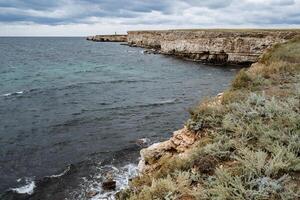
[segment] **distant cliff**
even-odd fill
[[[152,49],[157,52],[168,55],[173,55],[197,61],[209,63],[237,63],[235,64],[252,63],[257,62],[260,55],[262,55],[265,50],[277,43],[281,43],[300,35],[300,30],[277,30],[247,29],[243,30],[237,29],[221,29],[201,30],[176,30],[154,31],[128,31],[128,35],[99,35],[86,37],[89,40],[99,42],[127,42],[131,46],[143,47]]]
[[[174,55],[198,61],[214,63],[252,63],[257,61],[259,57],[264,51],[266,49],[277,43],[282,43],[300,34],[300,30],[223,30],[179,30],[157,31],[128,31],[127,40],[129,45],[155,49],[161,53],[164,54]]]
[[[95,36],[90,36],[85,39],[98,42],[127,42],[127,35],[97,35]]]

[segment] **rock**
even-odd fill
[[[138,165],[138,169],[140,173],[144,173],[149,172],[153,170],[157,167],[157,162],[161,157],[166,156],[172,157],[172,155],[177,154],[183,153],[193,145],[197,139],[197,135],[191,132],[185,127],[185,128],[179,130],[174,132],[172,137],[168,140],[163,142],[153,144],[147,148],[142,149],[140,152],[141,157],[140,161]]]
[[[102,188],[105,190],[115,190],[116,188],[116,181],[112,180],[107,180],[106,182],[105,180],[102,184]]]
[[[100,192],[96,191],[92,190],[94,191],[91,191],[87,192],[86,196],[89,198],[91,198],[95,196]]]
[[[159,52],[159,50],[155,49],[147,49],[142,52],[145,54],[158,54]]]
[[[136,139],[136,144],[141,147],[145,147],[149,146],[149,145],[151,141],[149,138],[142,138],[137,140]]]

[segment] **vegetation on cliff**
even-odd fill
[[[186,152],[186,156],[161,157],[157,162],[159,167],[147,174],[142,175],[131,181],[130,188],[118,194],[119,199],[143,200],[156,199],[182,199],[186,200],[199,199],[234,199],[238,200],[249,199],[298,199],[300,184],[300,57],[300,37],[286,43],[276,45],[262,56],[259,62],[252,65],[249,69],[240,71],[232,82],[232,86],[221,96],[203,102],[191,110],[191,118],[186,122],[186,127],[198,137],[197,142]]]

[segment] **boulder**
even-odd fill
[[[138,169],[140,173],[147,173],[153,171],[159,165],[158,162],[161,157],[166,156],[171,157],[175,154],[180,154],[184,152],[188,149],[194,144],[197,139],[197,135],[191,132],[185,127],[184,128],[174,132],[172,137],[168,140],[163,142],[153,144],[147,148],[142,149],[140,152],[141,157],[140,161],[138,165]]]
[[[91,191],[87,192],[86,196],[89,198],[91,198],[95,196],[100,192],[96,191],[92,190],[94,191]]]
[[[114,180],[107,180],[102,183],[102,188],[105,190],[115,190],[116,188],[116,181]]]

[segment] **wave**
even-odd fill
[[[137,108],[150,107],[163,105],[170,104],[174,104],[178,102],[178,99],[176,98],[173,99],[171,99],[160,101],[155,102],[146,104],[139,104],[131,106],[120,106],[104,108],[96,109],[82,109],[81,111],[82,113],[87,112],[99,111],[120,110],[125,109],[123,110]],[[108,103],[107,105],[109,105]]]
[[[33,92],[42,93],[51,90],[57,90],[61,91],[71,89],[79,88],[86,85],[95,85],[112,84],[133,83],[141,83],[152,82],[156,82],[152,80],[112,80],[110,81],[96,81],[80,82],[71,84],[58,87],[40,88],[36,88],[28,90],[28,92]],[[7,93],[10,94],[12,93]],[[14,94],[13,92],[12,94]]]
[[[79,191],[79,195],[83,197],[84,197],[87,191],[88,191],[95,194],[94,196],[89,199],[94,200],[101,200],[105,199],[110,200],[115,200],[115,194],[119,192],[119,191],[127,188],[129,183],[129,180],[138,175],[138,168],[136,164],[128,164],[120,168],[118,168],[112,165],[107,165],[99,167],[99,169],[100,173],[95,175],[91,181],[85,180],[84,180],[83,184],[83,188]],[[102,189],[101,186],[106,173],[108,173],[112,175],[113,176],[113,180],[116,181],[116,189],[112,191],[107,191]]]
[[[7,93],[0,96],[2,96],[6,97],[16,95],[20,95],[24,93],[24,91],[17,91],[19,92]]]
[[[38,188],[43,186],[46,181],[50,179],[60,178],[61,177],[68,173],[71,169],[71,165],[70,165],[61,173],[57,174],[43,177],[42,179],[36,181],[31,178],[23,178],[17,179],[17,182],[22,182],[20,181],[24,180],[25,184],[19,187],[9,189],[8,192],[11,192],[23,195],[25,194],[28,195],[32,195],[35,191],[35,189],[39,190]]]
[[[104,108],[96,109],[83,109],[82,108],[81,113],[87,112],[100,111],[119,110],[125,109],[123,110],[130,109],[139,108],[148,107],[159,106],[169,104],[174,104],[178,102],[178,99],[176,98],[172,99],[171,99],[160,101],[155,102],[146,104],[139,104],[131,106],[120,106]],[[108,104],[103,104],[106,105],[110,105]]]
[[[30,195],[34,193],[34,190],[36,186],[35,182],[29,178],[26,178],[25,181],[26,184],[20,187],[16,188],[13,188],[10,190],[19,194],[26,194]]]
[[[84,85],[93,85],[110,84],[127,83],[131,83],[148,82],[154,82],[151,80],[126,80],[120,79],[122,80],[118,80],[104,81],[95,81],[83,82],[77,83],[70,85],[66,86],[68,87]]]
[[[157,105],[170,104],[175,103],[177,101],[176,97],[175,99],[170,99],[161,101],[155,102],[151,104],[148,105]]]
[[[110,81],[95,81],[81,82],[68,85],[60,87],[60,88],[55,87],[51,88],[35,88],[24,91],[19,91],[10,93],[6,93],[1,95],[0,96],[7,97],[12,96],[25,94],[23,93],[27,92],[29,93],[34,92],[41,93],[45,92],[49,90],[63,90],[77,88],[81,87],[85,85],[97,85],[108,84],[112,84],[131,83],[135,83],[156,82],[152,80],[112,80]]]
[[[132,106],[123,106],[110,108],[104,109],[101,110],[106,110],[113,109],[111,110],[118,109],[128,109],[137,108],[150,107],[164,105],[169,104],[173,104],[177,102],[179,100],[176,98],[172,99],[169,99],[155,102],[151,103],[143,104],[139,104]]]
[[[87,73],[93,73],[97,71],[93,70],[78,70],[80,71],[75,71],[74,74]]]
[[[56,175],[46,176],[49,178],[58,178],[68,173],[71,169],[71,165],[69,165],[63,172]]]

